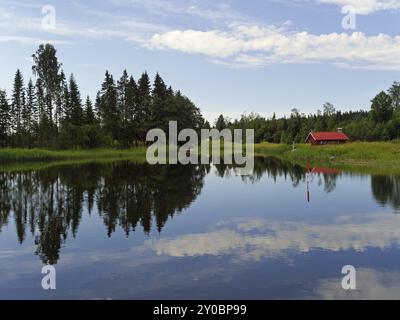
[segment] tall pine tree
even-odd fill
[[[5,147],[9,146],[9,142],[8,140],[11,128],[11,123],[10,107],[8,102],[6,92],[2,90],[0,90],[0,146]]]
[[[33,56],[34,63],[32,70],[35,76],[37,76],[42,91],[40,99],[43,99],[44,105],[41,106],[42,110],[40,129],[42,142],[48,145],[52,144],[53,140],[57,135],[57,129],[56,125],[53,121],[53,116],[55,105],[60,94],[61,86],[60,87],[61,77],[60,73],[61,65],[58,61],[57,52],[53,45],[49,44],[42,44]]]
[[[37,101],[35,93],[35,88],[31,79],[30,78],[26,91],[26,114],[24,118],[25,128],[26,132],[28,136],[28,146],[31,147],[35,141],[38,128],[38,122],[39,118],[38,111]]]
[[[69,101],[70,119],[70,123],[75,126],[81,126],[83,123],[83,112],[80,93],[78,86],[73,75],[74,74],[71,74],[69,82]]]
[[[92,103],[89,96],[88,95],[85,102],[84,119],[84,123],[87,125],[92,125],[96,124],[96,119]]]
[[[119,126],[119,137],[124,147],[127,147],[129,143],[128,124],[128,111],[127,98],[127,94],[129,83],[129,76],[126,70],[124,70],[122,75],[117,84],[117,98],[118,102]]]
[[[13,89],[11,105],[11,122],[14,139],[14,144],[18,146],[21,142],[22,134],[22,112],[25,101],[25,95],[23,78],[21,73],[19,69],[18,69],[15,75]]]
[[[168,90],[163,80],[157,72],[154,82],[152,92],[151,115],[150,123],[153,128],[161,128],[166,131],[168,127],[167,102]]]
[[[138,92],[137,103],[135,112],[136,118],[137,133],[137,137],[139,141],[145,141],[146,134],[147,130],[151,127],[150,121],[151,117],[151,89],[150,80],[146,71],[141,76],[138,81]]]
[[[100,93],[100,100],[99,109],[101,122],[106,133],[110,133],[113,140],[118,141],[120,134],[120,128],[119,121],[120,117],[118,107],[117,95],[117,91],[113,77],[106,71],[105,77]]]

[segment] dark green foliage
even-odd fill
[[[33,73],[37,78],[38,99],[40,119],[39,120],[39,129],[38,140],[40,145],[47,146],[51,146],[55,144],[58,133],[58,125],[57,120],[53,118],[54,114],[54,109],[57,109],[57,103],[62,90],[63,73],[61,71],[61,65],[58,61],[57,52],[53,45],[49,44],[42,44],[32,56],[34,63],[32,69]]]
[[[319,111],[315,114],[304,115],[297,109],[293,109],[289,118],[284,117],[277,120],[275,113],[271,119],[266,119],[256,114],[244,115],[239,119],[226,123],[222,115],[218,119],[215,126],[218,130],[227,127],[231,129],[255,129],[255,142],[267,141],[273,143],[281,143],[290,144],[294,142],[302,144],[310,131],[335,131],[339,128],[342,128],[352,141],[380,141],[391,140],[400,138],[400,109],[395,101],[400,101],[396,94],[400,94],[399,84],[396,81],[393,86],[386,93],[382,91],[372,100],[371,111],[369,112],[363,110],[346,112],[336,111],[333,105],[327,102],[323,106],[323,112]]]
[[[117,82],[107,70],[104,80],[93,104],[89,97],[82,103],[78,85],[73,75],[67,80],[56,55],[56,49],[50,44],[40,46],[33,56],[34,64],[32,70],[36,77],[35,84],[31,79],[25,88],[22,73],[18,69],[14,78],[13,90],[9,103],[5,91],[0,91],[0,145],[4,147],[11,146],[22,147],[94,148],[104,146],[113,146],[125,148],[144,144],[148,130],[159,127],[167,133],[169,121],[178,121],[178,130],[192,128],[198,131],[203,128],[210,128],[210,124],[205,121],[200,111],[189,98],[168,86],[157,72],[152,84],[147,72],[142,73],[137,82],[125,69]],[[275,114],[269,119],[251,113],[233,121],[221,115],[214,124],[217,129],[255,129],[255,142],[264,141],[289,144],[303,142],[310,131],[335,131],[339,127],[345,131],[353,141],[391,140],[400,138],[400,83],[394,82],[387,92],[380,92],[371,102],[371,111],[353,111],[345,112],[337,111],[333,105],[327,102],[322,107],[323,111],[307,115],[294,108],[290,116],[277,119]]]
[[[23,117],[24,128],[25,146],[31,147],[34,143],[37,132],[37,125],[39,117],[36,94],[35,93],[35,88],[31,79],[28,81],[28,86],[26,90],[26,102],[25,109]]]
[[[391,99],[392,99],[392,103],[393,109],[398,110],[400,107],[400,83],[396,81],[397,82],[394,82],[390,89],[388,91],[389,94]]]
[[[151,87],[149,77],[147,73],[148,72],[144,72],[138,81],[137,103],[135,113],[135,117],[136,121],[135,121],[137,132],[136,140],[143,141],[145,140],[146,132],[151,128],[150,119],[151,121],[150,115],[151,109],[150,111],[151,105]]]
[[[371,114],[374,121],[378,123],[381,122],[386,122],[390,119],[391,119],[393,112],[392,99],[389,94],[388,94],[383,91],[382,91],[370,102],[372,102],[371,109]]]
[[[113,140],[114,140],[114,145],[120,137],[120,113],[118,109],[118,100],[117,91],[113,77],[107,70],[105,76],[99,96],[99,115],[102,126],[106,132],[110,133]]]
[[[23,78],[21,73],[19,69],[18,69],[15,75],[13,89],[11,105],[11,112],[10,116],[11,120],[11,127],[13,135],[14,141],[13,145],[17,145],[21,144],[21,140],[23,132],[22,131],[22,113],[24,108],[25,102],[25,95]]]
[[[216,129],[221,131],[222,130],[226,128],[227,126],[226,122],[223,115],[221,114],[216,121],[215,126]]]
[[[94,106],[89,97],[82,103],[78,85],[73,75],[67,80],[56,55],[56,50],[51,44],[41,45],[33,56],[34,64],[32,68],[36,81],[35,86],[31,79],[25,89],[21,72],[17,70],[14,81],[14,90],[9,105],[5,91],[0,91],[0,145],[4,147],[10,146],[21,147],[92,148],[106,146],[114,146],[126,148],[145,143],[147,131],[153,128],[161,128],[168,131],[168,121],[176,119],[180,128],[193,128],[197,130],[205,126],[204,120],[199,110],[188,98],[166,86],[160,75],[156,74],[153,87],[147,73],[144,72],[136,83],[133,77],[125,70],[116,84],[113,77],[107,70],[100,90],[96,97]]]
[[[51,167],[36,172],[26,171],[0,172],[0,191],[2,196],[0,222],[0,231],[6,226],[8,221],[14,220],[17,237],[21,244],[29,237],[35,237],[35,252],[44,264],[55,264],[59,261],[60,250],[69,236],[76,237],[84,212],[92,213],[94,205],[97,204],[96,211],[103,221],[105,232],[109,237],[120,227],[127,236],[140,227],[147,235],[154,229],[161,232],[168,220],[181,213],[198,197],[204,185],[204,178],[210,169],[208,165],[194,166],[153,166],[146,164],[133,164],[129,161],[120,161],[116,163],[96,163]]]
[[[88,95],[85,103],[84,118],[83,117],[84,124],[88,125],[92,125],[96,124],[96,119],[92,103],[89,96]]]
[[[80,93],[76,82],[73,75],[71,75],[69,85],[69,110],[68,119],[70,123],[71,124],[77,126],[82,126],[84,121],[83,114],[83,109],[82,109]]]
[[[0,90],[0,143],[1,147],[4,147],[8,145],[8,138],[10,134],[11,124],[10,113],[10,109],[9,104],[7,100],[6,93],[5,91]]]

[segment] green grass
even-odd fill
[[[76,150],[57,150],[35,149],[9,148],[0,149],[0,164],[5,165],[5,164],[27,162],[41,162],[56,161],[79,160],[115,159],[122,158],[131,158],[138,159],[140,158],[145,159],[146,151],[146,147],[141,147],[137,148],[125,150],[111,149]]]
[[[342,145],[336,145],[314,146],[303,144],[296,145],[296,150],[292,151],[292,145],[261,143],[255,145],[255,156],[273,156],[288,161],[306,166],[308,164],[341,168],[346,170],[376,174],[400,174],[400,142],[355,142]],[[62,164],[123,160],[132,160],[138,162],[146,162],[146,147],[139,147],[127,150],[109,149],[77,150],[56,150],[34,149],[0,149],[0,171],[37,169]]]
[[[359,171],[363,171],[373,173],[400,174],[400,143],[396,142],[354,142],[341,145],[335,145],[313,146],[306,144],[302,144],[296,145],[296,150],[292,152],[292,146],[263,143],[255,145],[255,155],[262,156],[274,156],[283,159],[303,164],[309,163],[314,164],[325,165]]]

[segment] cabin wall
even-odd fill
[[[310,143],[312,145],[317,145],[318,144],[316,140],[310,135],[307,141],[307,143]]]
[[[329,144],[330,145],[344,144],[347,142],[344,140],[315,140],[311,137],[310,137],[307,142],[317,146],[320,145],[325,145]]]
[[[337,144],[344,144],[348,141],[344,140],[315,140],[311,134],[308,138],[309,139],[305,142],[312,144],[310,145],[316,145]]]

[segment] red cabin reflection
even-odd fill
[[[316,174],[332,175],[336,175],[340,173],[340,170],[332,168],[324,167],[315,167],[311,169],[309,163],[307,166],[306,182],[307,184],[307,201],[309,204],[311,200],[310,193],[310,185],[312,182]]]

